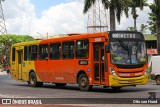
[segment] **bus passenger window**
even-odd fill
[[[28,52],[27,47],[26,45],[24,48],[24,61],[28,60],[27,59],[27,52],[28,54],[27,50]]]
[[[69,41],[71,42],[63,42],[62,45],[62,58],[65,59],[73,59],[74,57],[74,41]]]
[[[80,40],[76,42],[76,58],[88,58],[89,48],[89,41],[87,40]]]
[[[60,59],[61,48],[61,44],[59,43],[54,43],[50,44],[50,59],[54,59],[52,60],[56,59]]]
[[[28,60],[36,60],[37,58],[37,45],[31,45],[33,46],[29,46],[28,53]]]
[[[38,59],[42,60],[47,59],[48,59],[48,44],[44,44],[46,45],[39,45],[39,49],[38,53],[39,51],[38,55]]]
[[[15,61],[15,48],[12,48],[12,61]]]

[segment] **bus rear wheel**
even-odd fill
[[[66,86],[66,83],[56,83],[54,84],[58,87],[61,87]]]
[[[43,82],[38,82],[38,87],[42,87],[43,86]]]
[[[157,85],[160,85],[160,76],[158,76],[157,75],[156,80]]]
[[[83,73],[79,75],[81,76],[78,77],[78,82],[80,90],[85,91],[91,90],[92,89],[92,85],[89,85],[89,81],[87,75]]]
[[[37,78],[35,73],[33,72],[31,72],[29,76],[29,83],[31,87],[39,87],[43,86],[43,82],[37,82]]]

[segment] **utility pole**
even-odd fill
[[[106,10],[102,4],[101,5],[101,0],[96,0],[95,3],[90,9],[88,13],[88,17],[87,28],[87,33],[88,33],[103,32],[108,31],[108,25],[107,21],[108,22],[107,18],[107,14]]]
[[[6,1],[4,0],[0,0],[0,35],[4,35],[7,34],[7,29],[6,28],[4,16],[3,12],[2,3],[1,5],[2,1]]]
[[[7,33],[5,22],[3,11],[2,5],[2,1],[4,2],[6,0],[1,0],[0,1],[0,36],[8,34]],[[3,43],[0,47],[1,48],[0,55],[0,63],[3,63],[4,65],[10,62],[6,60],[6,55],[8,55],[8,51],[7,51],[9,48],[7,43],[5,40],[4,45]]]

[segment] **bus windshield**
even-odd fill
[[[141,41],[123,41],[119,39],[117,41],[113,42],[111,42],[111,62],[114,64],[122,64],[120,65],[125,64],[129,65],[132,64],[143,64],[147,62],[147,57],[145,43]]]

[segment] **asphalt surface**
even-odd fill
[[[45,97],[45,103],[50,104],[50,102],[54,103],[55,104],[81,104],[85,103],[86,104],[92,104],[92,106],[98,104],[106,104],[106,99],[108,104],[112,103],[119,104],[122,100],[122,104],[129,103],[129,104],[134,102],[132,101],[135,100],[148,99],[150,95],[149,96],[149,92],[153,92],[155,93],[155,97],[157,98],[160,98],[160,86],[155,83],[154,81],[150,81],[147,85],[139,85],[135,87],[123,87],[122,89],[118,90],[114,90],[110,88],[103,88],[103,86],[94,86],[92,90],[87,92],[80,91],[78,85],[74,84],[68,84],[67,86],[63,87],[57,87],[53,84],[47,83],[45,83],[43,87],[39,87],[35,88],[28,86],[29,85],[25,82],[19,82],[14,80],[9,76],[11,75],[7,75],[6,72],[1,72],[0,75],[0,98],[14,98],[19,99],[17,98],[40,99],[44,99]],[[160,104],[160,100],[158,99],[158,103]]]

